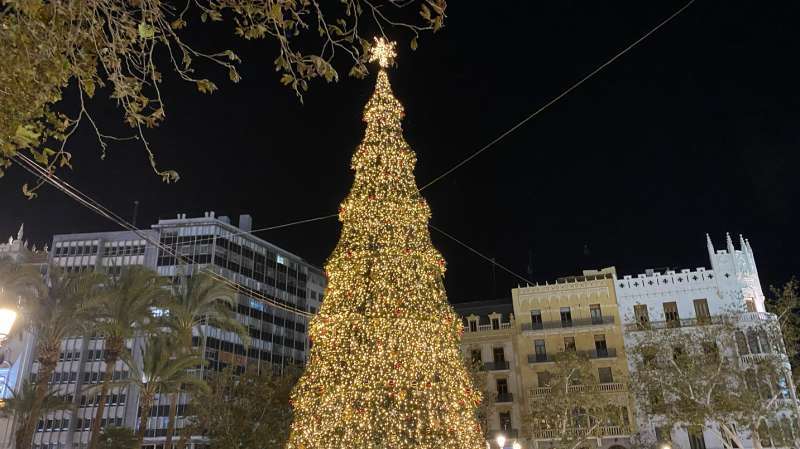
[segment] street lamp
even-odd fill
[[[496,442],[497,442],[499,448],[501,449],[505,447],[506,437],[502,434],[498,434],[496,438]]]
[[[13,325],[16,319],[17,315],[16,311],[9,308],[0,308],[0,341],[5,340],[10,332]]]
[[[5,341],[17,317],[16,304],[15,304],[7,299],[7,293],[0,287],[0,346]]]
[[[521,445],[516,439],[512,445],[512,449],[521,449]]]

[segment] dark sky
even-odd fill
[[[533,256],[534,280],[542,281],[613,263],[621,273],[636,274],[648,267],[706,267],[705,232],[722,246],[725,232],[745,234],[753,244],[763,284],[779,284],[800,271],[796,173],[800,157],[800,42],[796,25],[799,2],[728,2],[699,0],[682,15],[550,109],[487,152],[424,192],[433,210],[433,223],[525,277],[529,251]],[[135,143],[114,144],[106,161],[99,161],[99,149],[86,127],[68,144],[77,170],[64,177],[123,216],[130,216],[134,199],[140,201],[139,225],[184,212],[193,217],[214,209],[218,215],[252,214],[257,228],[333,213],[351,185],[350,158],[363,133],[362,109],[374,85],[374,76],[366,80],[343,79],[337,84],[314,83],[302,106],[290,90],[281,86],[270,62],[277,56],[272,42],[245,42],[228,37],[229,27],[193,25],[198,31],[189,37],[198,47],[213,50],[235,47],[244,61],[239,85],[224,82],[225,74],[213,67],[203,67],[218,76],[220,91],[209,97],[169,77],[164,85],[168,121],[148,134],[162,166],[179,170],[182,181],[166,186],[150,172],[144,153]],[[398,67],[389,74],[396,94],[406,107],[405,137],[418,154],[417,179],[421,186],[490,141],[678,9],[684,2],[613,1],[499,2],[450,1],[448,25],[440,34],[424,36],[416,53],[402,47]],[[23,199],[19,185],[30,178],[17,169],[0,181],[5,214],[0,219],[0,235],[14,233],[22,220],[33,241],[46,242],[53,233],[115,230],[115,226],[47,187],[34,202]],[[448,260],[447,289],[453,302],[508,296],[516,280],[498,270],[494,287],[490,265],[435,232],[432,239]],[[321,265],[338,240],[339,224],[333,220],[258,235]],[[119,111],[105,99],[93,105],[95,116],[111,132],[121,131]]]

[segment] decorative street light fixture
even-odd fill
[[[516,439],[512,445],[512,449],[521,449],[521,445]]]
[[[497,442],[499,448],[502,449],[505,447],[506,437],[502,434],[498,434],[496,438],[496,442]]]

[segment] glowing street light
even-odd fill
[[[17,313],[12,309],[3,307],[5,308],[0,308],[0,342],[6,339],[17,317]]]
[[[506,437],[502,434],[498,434],[496,438],[496,442],[497,442],[499,448],[501,448],[501,449],[505,447]]]
[[[521,449],[521,445],[516,439],[512,445],[512,449]]]

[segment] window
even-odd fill
[[[576,351],[575,337],[564,337],[564,343],[565,351],[569,351],[574,352]]]
[[[572,326],[572,322],[571,311],[569,307],[561,307],[560,309],[560,313],[561,323],[562,327],[570,327]]]
[[[707,341],[702,343],[703,351],[706,357],[713,361],[718,361],[719,353],[717,344],[713,341]]]
[[[614,383],[611,367],[602,367],[598,369],[599,383]]]
[[[547,358],[545,342],[544,340],[535,340],[534,343],[536,361],[543,362],[541,361],[546,361]]]
[[[666,426],[659,426],[655,428],[656,438],[659,442],[667,442],[671,441],[670,428]]]
[[[511,414],[510,412],[502,412],[504,413],[499,413],[499,418],[501,430],[505,431],[509,431],[512,429]]]
[[[474,349],[472,350],[471,351],[471,357],[472,361],[478,363],[482,361],[481,349]]]
[[[649,315],[647,305],[634,305],[634,313],[638,329],[649,329],[650,325]]]
[[[673,357],[674,362],[679,365],[686,361],[685,358],[685,351],[683,347],[684,346],[678,345],[673,347],[672,355]]]
[[[740,355],[744,355],[749,354],[746,337],[742,331],[735,331],[735,337],[738,349]]]
[[[469,331],[472,332],[477,332],[478,330],[478,322],[476,319],[473,319],[469,320]]]
[[[541,310],[536,309],[531,311],[532,330],[533,329],[542,329],[543,327],[542,317],[541,314]]]
[[[493,330],[499,330],[500,328],[500,322],[499,318],[492,318],[491,321],[491,325]]]
[[[690,449],[706,449],[705,441],[704,441],[702,429],[693,429],[688,432],[689,437]]]
[[[663,304],[665,320],[668,327],[680,327],[680,321],[676,302],[667,302]]]
[[[757,332],[751,328],[747,333],[747,338],[749,345],[751,353],[756,354],[761,353],[762,351],[760,346]]]
[[[745,307],[747,312],[754,312],[758,311],[756,309],[754,300],[751,298],[745,298]]]
[[[548,387],[550,384],[551,376],[549,372],[545,371],[539,371],[541,372],[537,372],[537,378],[538,386],[541,387]]]
[[[590,311],[591,321],[594,325],[603,323],[601,308],[600,304],[589,304]]]
[[[604,334],[594,335],[595,345],[595,349],[598,357],[608,357],[609,355],[606,340]]]
[[[496,381],[496,385],[498,397],[507,396],[508,394],[508,386],[507,379],[497,379]]]
[[[493,349],[493,359],[495,363],[501,363],[505,362],[504,352],[504,348],[502,347],[496,347],[494,348]]]
[[[694,304],[695,314],[698,324],[704,324],[710,322],[710,314],[708,306],[706,299],[694,299]]]

